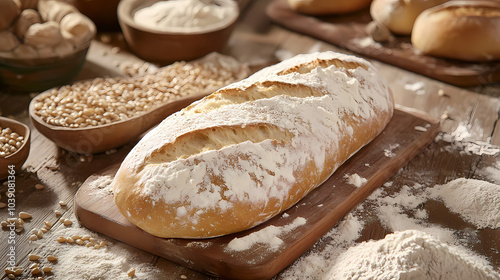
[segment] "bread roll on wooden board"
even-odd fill
[[[373,20],[386,27],[395,34],[400,35],[410,35],[415,21],[419,14],[425,10],[448,1],[449,0],[373,0],[373,1],[370,7],[370,14]]]
[[[483,62],[496,60],[500,59],[500,1],[451,1],[427,10],[420,14],[415,23],[412,34],[411,39],[413,46],[425,54],[441,57],[473,62]]]
[[[160,237],[193,238],[205,238],[219,236],[241,231],[262,223],[292,206],[324,181],[346,160],[380,133],[391,119],[393,112],[393,98],[384,80],[370,63],[360,58],[332,52],[300,55],[260,71],[246,79],[226,87],[170,116],[144,137],[125,158],[112,183],[116,204],[121,213],[131,222],[147,232]]]

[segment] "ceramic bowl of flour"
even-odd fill
[[[121,0],[117,10],[119,23],[126,41],[131,50],[139,57],[147,61],[163,64],[169,64],[176,61],[187,61],[196,59],[212,52],[222,52],[226,46],[239,16],[239,8],[236,2],[232,0],[215,0],[211,1],[193,0],[169,0],[165,1],[153,0]]]

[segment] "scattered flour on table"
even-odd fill
[[[399,145],[401,144],[396,144],[392,145],[389,145],[389,147],[390,148],[384,149],[384,155],[387,157],[391,158],[395,156],[396,155],[393,151],[401,146]]]
[[[110,239],[97,234],[83,227],[79,227],[76,219],[73,219],[73,227],[67,227],[61,226],[55,230],[53,239],[43,239],[33,242],[35,245],[39,245],[33,252],[43,257],[39,260],[40,266],[49,266],[53,267],[52,274],[43,276],[45,280],[101,280],[132,279],[127,274],[131,269],[135,269],[135,275],[133,279],[142,279],[146,280],[157,279],[162,279],[164,276],[160,269],[150,264],[152,260],[151,255],[120,242],[115,243]],[[98,241],[106,241],[107,245],[97,249],[93,247],[88,247],[75,244],[63,243],[59,243],[56,239],[60,236],[69,237],[78,235],[83,236],[88,235]],[[50,263],[45,259],[49,255],[53,255],[58,258],[57,263]]]
[[[449,133],[441,133],[436,136],[435,141],[443,141],[450,144],[450,145],[444,147],[443,149],[450,152],[454,151],[458,151],[463,154],[472,155],[472,154],[481,155],[495,155],[500,153],[500,149],[499,147],[486,142],[471,139],[471,135],[467,126],[463,124],[459,124],[457,128],[453,132]]]
[[[371,36],[367,36],[367,37],[360,38],[356,38],[351,40],[351,43],[357,44],[359,46],[364,48],[369,47],[381,48],[382,47],[380,43],[375,41]]]
[[[418,82],[414,83],[408,83],[404,85],[404,89],[415,92],[417,95],[421,95],[425,94],[425,83],[423,82]]]
[[[500,185],[495,184],[480,180],[459,178],[442,185],[438,185],[429,189],[430,197],[441,199],[445,204],[447,208],[463,217],[467,221],[473,224],[479,228],[500,228]]]
[[[362,177],[359,175],[355,173],[350,175],[346,174],[345,177],[347,179],[347,183],[348,183],[358,188],[365,184],[367,181],[367,179]]]
[[[299,218],[295,218],[293,222],[282,227],[270,225],[260,230],[240,238],[235,238],[230,241],[227,246],[227,250],[236,251],[241,251],[249,249],[256,244],[264,244],[269,246],[269,250],[277,250],[282,243],[283,245],[283,240],[278,237],[284,233],[289,232],[298,227],[302,225],[306,224],[306,219],[302,217],[297,217]]]
[[[500,160],[493,165],[494,166],[489,166],[481,170],[479,170],[479,174],[481,174],[487,178],[488,179],[493,181],[498,184],[500,184]]]
[[[412,187],[405,185],[402,186],[399,192],[391,195],[384,195],[380,188],[370,196],[367,200],[376,205],[374,212],[376,213],[379,220],[386,228],[392,231],[403,231],[412,229],[421,231],[431,235],[445,242],[452,244],[456,243],[453,230],[447,229],[442,227],[427,223],[423,219],[427,217],[427,213],[419,206],[426,202],[429,198],[424,194],[425,186],[421,184],[415,183]]]
[[[480,279],[491,280],[500,279],[499,275],[484,257],[476,255],[466,248],[477,236],[476,231],[457,232],[426,221],[428,214],[422,205],[435,197],[429,189],[441,189],[443,196],[447,195],[443,188],[438,185],[430,188],[415,182],[413,186],[404,185],[395,193],[389,194],[387,190],[393,187],[393,182],[388,182],[378,189],[356,208],[312,248],[281,273],[278,279],[297,279],[318,280],[333,279],[337,280],[358,279],[402,279],[425,280]],[[364,226],[360,221],[364,212],[373,213],[384,227],[395,233],[380,241],[372,241],[359,244],[355,242],[359,237]],[[483,217],[499,216],[496,208],[482,207],[487,213],[476,212],[476,221],[483,221]],[[466,187],[456,192],[470,193],[471,189]],[[363,265],[365,269],[357,269],[358,265]],[[480,198],[479,203],[484,203],[485,199]],[[472,183],[472,179],[461,179]]]
[[[114,177],[110,175],[103,175],[105,176],[100,176],[98,177],[89,184],[90,188],[94,191],[90,194],[92,195],[101,197],[113,194],[113,190],[111,188],[111,181],[112,183]]]
[[[279,279],[302,279],[306,280],[323,279],[329,270],[331,265],[340,254],[356,244],[355,240],[359,238],[364,225],[357,217],[349,213],[341,222],[318,241],[312,249],[297,260],[287,269],[282,272]]]
[[[486,264],[459,247],[448,245],[430,235],[414,230],[408,230],[387,235],[383,240],[364,242],[350,248],[340,255],[328,275],[328,279],[334,280],[341,279],[356,279],[361,280],[378,279],[450,280],[461,279],[476,280],[495,279],[496,273]]]

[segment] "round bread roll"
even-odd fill
[[[1,0],[0,3],[0,30],[5,29],[10,26],[21,12],[20,3],[16,0]]]
[[[63,37],[71,41],[75,46],[79,46],[89,41],[94,35],[96,31],[96,28],[94,24],[90,19],[83,15],[79,13],[71,13],[62,18],[60,25],[61,33]]]
[[[59,26],[60,25],[53,21],[48,21],[41,23],[36,23],[30,26],[26,32],[24,40],[25,44],[32,46],[36,48],[43,48],[49,46],[54,46],[61,42],[63,38],[60,31]]]
[[[349,1],[341,0],[288,0],[290,7],[294,10],[303,14],[318,15],[341,14],[353,12],[368,8],[372,0],[347,0]]]
[[[36,10],[32,9],[26,9],[22,11],[20,15],[17,19],[14,25],[14,32],[18,37],[22,39],[30,26],[36,23],[42,23],[42,20],[39,14]]]
[[[411,39],[413,46],[425,54],[447,58],[455,59],[474,62],[480,62],[496,60],[500,59],[500,3],[496,1],[452,1],[424,11],[416,20]]]
[[[370,13],[373,19],[374,20],[387,27],[392,33],[399,35],[409,35],[411,34],[414,22],[418,15],[423,11],[434,6],[447,2],[449,0],[373,0],[373,1],[370,7]]]

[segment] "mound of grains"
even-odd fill
[[[34,101],[34,113],[45,122],[51,125],[75,128],[103,125],[127,119],[155,108],[168,102],[222,87],[238,80],[241,75],[240,66],[234,61],[224,57],[224,59],[220,59],[191,62],[177,62],[161,68],[157,72],[133,77],[96,78],[92,80],[83,81],[49,90],[47,94],[43,94]]]
[[[6,157],[17,152],[19,148],[23,145],[24,141],[24,137],[13,131],[12,130],[11,128],[7,127],[4,128],[0,127],[0,157]]]

